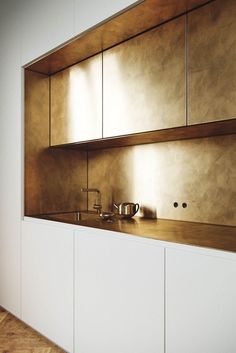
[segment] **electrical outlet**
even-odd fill
[[[180,203],[176,201],[173,203],[173,207],[176,208],[180,207],[184,208],[184,209],[188,207],[188,206],[187,202],[184,202]]]

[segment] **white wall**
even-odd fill
[[[16,315],[20,317],[20,229],[21,207],[21,134],[22,129],[21,122],[21,79],[20,56],[20,29],[19,12],[17,7],[12,0],[1,2],[0,21],[0,43],[1,48],[0,63],[0,304]]]
[[[143,1],[141,0],[137,1],[131,0],[118,0],[114,1],[108,0],[92,0],[88,1],[82,0],[75,0],[75,34],[82,32],[93,26],[98,23],[103,21],[107,18],[112,16],[128,7],[138,3]]]
[[[91,27],[132,5],[143,1],[125,0],[65,0],[21,0],[22,16],[22,64],[24,65],[58,46]]]
[[[21,0],[23,9],[22,14],[22,63],[25,64],[36,58],[73,37],[74,31],[74,17],[73,13],[74,7],[74,0]]]

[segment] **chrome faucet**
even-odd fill
[[[97,211],[100,215],[102,207],[101,202],[101,193],[98,189],[94,188],[81,188],[81,191],[84,192],[94,192],[96,193],[96,197],[95,201],[93,205],[93,208]]]

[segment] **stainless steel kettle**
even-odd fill
[[[114,203],[114,207],[118,210],[118,214],[126,218],[128,218],[132,217],[137,213],[139,209],[139,205],[138,203],[134,204],[135,203],[124,202],[126,203],[120,203],[118,204]]]

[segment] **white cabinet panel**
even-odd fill
[[[11,1],[1,1],[0,6],[0,45],[1,49],[0,60],[0,162],[0,305],[7,309],[15,315],[20,317],[20,235],[21,213],[21,139],[21,79],[20,56],[20,33],[19,8],[17,2]]]
[[[28,222],[22,222],[22,320],[69,352],[73,352],[73,231],[68,229]]]
[[[91,0],[87,1],[79,0],[75,0],[75,34],[78,34],[99,23],[130,6],[137,4],[142,1],[126,0],[117,0],[113,1],[107,0]]]
[[[74,29],[74,0],[29,0],[22,0],[22,6],[22,64],[25,64],[59,45],[73,37]]]
[[[106,231],[93,230],[89,229],[75,231],[75,353],[164,353],[164,249],[154,245],[152,241],[148,242],[138,241],[136,237],[121,235]]]
[[[236,353],[236,339],[235,335],[236,321],[236,306],[235,302],[236,294],[236,261],[210,256],[201,255],[196,253],[167,249],[166,256],[166,353],[231,353]]]

